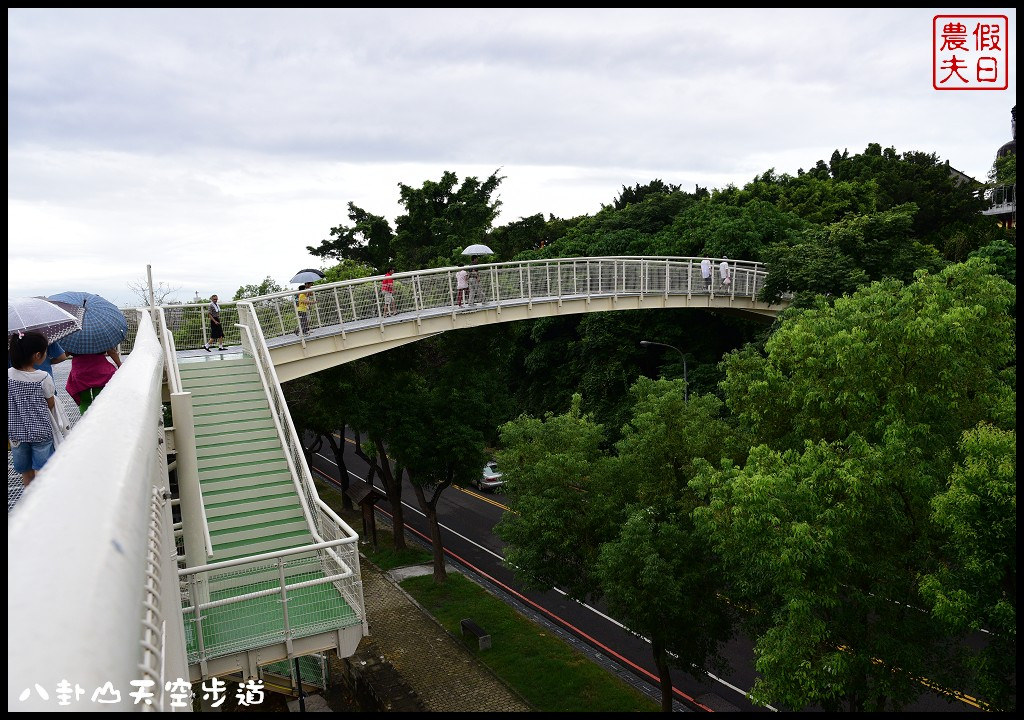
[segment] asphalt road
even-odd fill
[[[501,494],[453,487],[445,490],[438,503],[438,515],[444,544],[450,561],[464,565],[499,595],[522,611],[555,630],[565,639],[660,702],[657,677],[648,642],[596,607],[578,603],[557,590],[540,593],[524,590],[503,562],[503,543],[492,530],[506,509]],[[729,643],[725,650],[733,668],[726,675],[701,682],[677,669],[672,670],[677,710],[767,712],[785,709],[755,706],[745,698],[755,679],[752,646],[749,640],[741,637]],[[947,698],[925,688],[920,702],[904,710],[910,712],[980,712],[980,708],[967,697],[950,703]],[[407,528],[427,546],[426,520],[417,505],[414,493],[406,480],[403,492],[404,517]],[[338,469],[330,452],[314,456],[314,473],[323,479],[338,480]],[[368,471],[366,464],[348,450],[344,459],[352,476],[364,480]],[[378,503],[378,510],[389,515],[391,510],[385,499]],[[384,489],[377,479],[377,489]]]

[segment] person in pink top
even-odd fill
[[[116,347],[103,354],[82,354],[73,356],[70,373],[66,385],[66,389],[79,408],[83,415],[95,398],[112,377],[117,369],[122,364]]]

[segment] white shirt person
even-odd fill
[[[704,258],[700,264],[702,278],[704,282],[705,291],[710,292],[712,283],[712,265],[709,258]]]
[[[727,256],[722,258],[723,259],[719,266],[719,271],[722,285],[727,286],[731,284],[731,274]]]

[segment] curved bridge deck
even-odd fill
[[[770,304],[757,299],[768,273],[760,263],[720,259],[713,260],[710,279],[702,277],[701,258],[659,257],[601,257],[542,260],[465,266],[467,270],[476,269],[478,280],[459,302],[457,267],[393,274],[393,298],[389,304],[379,276],[314,286],[308,293],[306,318],[301,317],[302,293],[297,290],[239,301],[251,307],[282,382],[445,331],[548,316],[633,309],[678,308],[714,308],[774,318],[789,302]],[[206,341],[205,307],[197,304],[164,307],[178,349],[200,348]],[[237,304],[222,304],[223,323],[229,344],[236,345]]]

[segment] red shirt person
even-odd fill
[[[383,294],[384,305],[383,312],[384,316],[395,315],[394,292],[393,267],[389,267],[381,283],[381,290]]]

